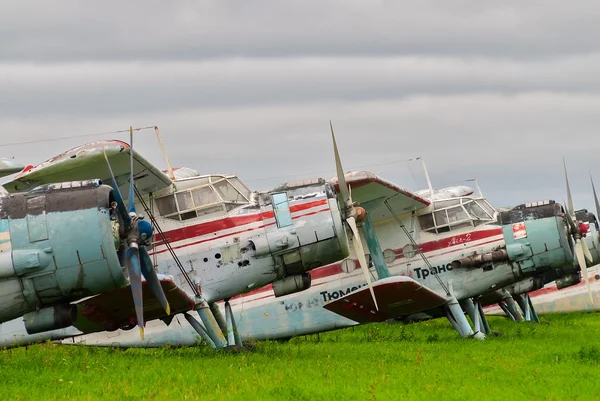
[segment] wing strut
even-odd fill
[[[200,293],[187,273],[184,268],[178,257],[174,251],[165,235],[150,209],[146,203],[143,199],[139,190],[135,187],[135,193],[143,208],[145,212],[149,217],[153,226],[154,226],[162,238],[164,244],[170,253],[172,257],[185,279],[188,284],[196,296],[200,296]]]
[[[446,286],[438,275],[439,274],[433,274],[434,270],[431,264],[427,258],[420,249],[413,237],[391,207],[388,202],[391,198],[384,200],[384,203],[391,213],[406,235],[409,239],[411,243],[415,248],[415,252],[416,252],[420,255],[424,262],[430,270],[432,275],[435,276],[438,282],[447,295],[450,296],[450,292],[447,286]]]

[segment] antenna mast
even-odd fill
[[[482,191],[478,183],[477,179],[474,178],[472,179],[465,180],[465,182],[472,182],[472,180],[475,184],[480,197],[483,197]]]
[[[156,133],[160,148],[167,167],[168,174],[170,178],[174,181],[175,179],[173,172],[173,170],[167,155],[165,147],[160,134],[159,130],[157,126],[154,126],[155,133]]]
[[[433,196],[434,192],[433,189],[428,172],[423,158],[421,157],[417,157],[416,160],[421,160],[423,166],[424,172],[427,181],[429,192],[430,190],[430,196]]]

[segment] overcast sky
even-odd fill
[[[576,207],[593,207],[588,171],[595,175],[600,187],[599,145],[600,107],[600,3],[593,1],[377,1],[328,0],[268,1],[104,1],[92,8],[89,2],[0,0],[0,155],[12,157],[25,164],[35,164],[76,145],[103,138],[127,139],[126,135],[92,136],[61,140],[49,139],[158,125],[173,165],[194,167],[202,173],[236,173],[253,189],[264,189],[283,182],[315,176],[332,177],[334,169],[328,122],[333,121],[344,167],[367,169],[412,190],[426,187],[420,164],[406,162],[409,158],[424,157],[435,188],[461,183],[475,177],[486,195],[497,207],[550,198],[561,201],[566,197],[561,157],[566,157]],[[165,167],[153,131],[137,133],[137,150],[160,167]],[[48,138],[42,143],[14,144]]]

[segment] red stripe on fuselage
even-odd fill
[[[428,242],[418,245],[423,253],[433,252],[437,250],[467,243],[480,240],[494,236],[503,234],[501,227],[488,230],[474,231],[467,233],[445,238],[435,241]],[[399,252],[398,257],[404,257],[400,248]]]
[[[249,224],[263,221],[275,217],[272,211],[255,213],[246,215],[233,216],[198,224],[192,225],[169,231],[164,233],[167,240],[171,244],[178,241],[187,240],[217,232]],[[290,206],[290,211],[293,213],[319,206],[327,204],[327,200],[319,200]],[[163,240],[162,236],[159,240]]]
[[[172,249],[178,249],[187,247],[214,240],[232,236],[237,235],[242,233],[264,228],[275,224],[275,222],[271,222],[260,226],[234,232],[215,237],[205,239],[193,242],[178,246],[172,247]],[[331,210],[328,208],[317,210],[317,211],[307,213],[293,217],[293,220],[312,215]],[[159,254],[168,251],[168,249],[163,249],[150,254]]]

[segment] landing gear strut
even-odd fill
[[[510,293],[506,290],[502,290],[502,300],[498,304],[507,316],[510,319],[514,321],[524,321],[524,318],[519,309],[517,304]]]
[[[525,321],[534,321],[537,323],[541,323],[538,316],[531,301],[530,297],[527,293],[524,295],[515,295],[514,297],[517,303],[523,312],[524,314]]]
[[[447,304],[446,309],[446,316],[453,326],[463,338],[470,337],[482,340],[485,339],[485,334],[486,326],[488,330],[490,326],[483,322],[486,318],[480,313],[479,302],[474,302],[470,299],[463,301],[463,305],[473,321],[474,329],[472,328],[465,315],[461,306],[456,298],[452,297]]]
[[[475,332],[480,331],[487,336],[491,333],[491,329],[484,313],[480,302],[469,298],[465,300],[460,302],[463,309],[469,316],[475,328]]]
[[[540,324],[540,320],[532,303],[530,296],[526,293],[523,295],[516,295],[512,296],[508,291],[504,290],[502,291],[503,298],[498,304],[507,316],[510,319],[514,321],[533,321]]]
[[[225,302],[225,318],[219,308],[215,303],[209,304],[203,300],[197,303],[195,308],[203,323],[198,322],[193,316],[188,313],[184,314],[185,318],[199,335],[212,347],[218,349],[230,348],[241,349],[242,345],[241,339],[237,331],[237,327],[233,313],[228,298]]]

